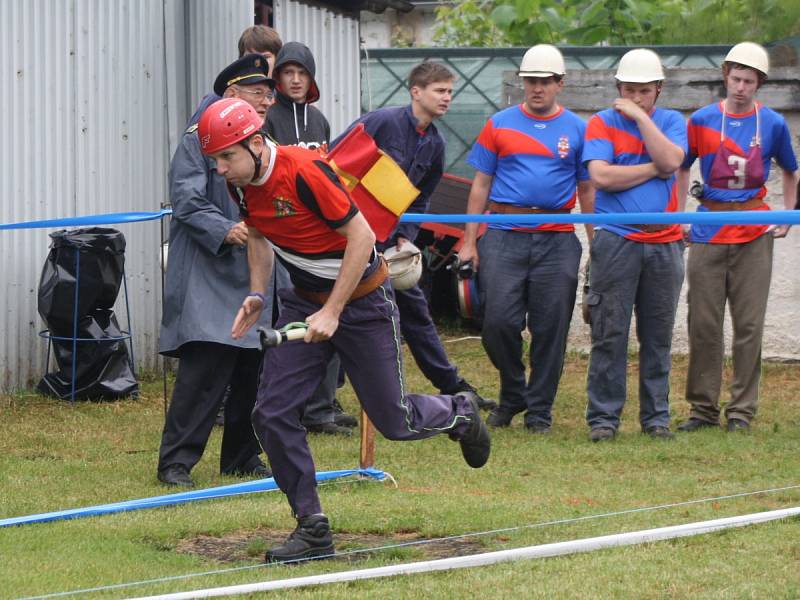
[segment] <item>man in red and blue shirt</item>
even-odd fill
[[[563,367],[566,343],[576,295],[581,246],[571,224],[547,224],[547,213],[569,213],[579,199],[583,213],[592,211],[593,191],[581,159],[586,122],[556,102],[564,83],[564,61],[559,49],[544,44],[531,47],[523,58],[520,70],[526,101],[495,114],[484,126],[467,160],[476,170],[468,202],[468,214],[482,214],[487,207],[491,213],[508,215],[508,223],[492,224],[477,244],[478,223],[467,223],[460,258],[461,262],[472,261],[478,273],[483,314],[482,341],[490,359],[500,374],[500,403],[487,420],[491,426],[508,426],[515,414],[525,411],[525,426],[533,433],[549,433],[552,420],[551,411]],[[522,358],[522,330],[527,326],[531,334],[528,381]],[[542,214],[540,223],[514,223],[514,215]]]
[[[684,273],[682,232],[679,225],[598,225],[591,248],[591,290],[587,298],[592,328],[592,344],[587,385],[588,402],[587,417],[592,442],[615,438],[626,397],[626,377],[629,330],[633,309],[637,317],[637,335],[640,343],[639,366],[640,423],[643,432],[655,438],[669,439],[669,391],[670,353],[674,320]],[[583,157],[597,190],[595,204],[596,213],[657,212],[675,212],[677,207],[674,172],[680,167],[686,152],[686,128],[680,113],[655,107],[664,77],[659,56],[647,49],[635,49],[622,56],[616,75],[619,96],[610,108],[594,115],[588,123]]]
[[[685,397],[691,405],[690,418],[678,430],[690,431],[719,425],[722,366],[724,355],[723,325],[726,300],[730,308],[733,327],[733,357],[734,371],[730,400],[725,409],[728,431],[747,430],[756,413],[761,363],[761,346],[771,274],[774,238],[786,236],[788,226],[773,228],[761,225],[694,225],[688,233],[691,243],[687,271],[689,290],[689,366]],[[689,151],[679,175],[679,199],[684,200],[687,192],[690,166],[699,158],[703,182],[698,211],[767,210],[765,185],[773,158],[781,169],[784,207],[794,209],[797,163],[788,128],[782,116],[757,102],[754,95],[768,75],[769,59],[764,47],[744,41],[731,49],[722,66],[727,93],[725,100],[703,107],[691,116],[688,127]]]
[[[317,152],[294,146],[277,147],[267,140],[255,111],[241,100],[221,100],[206,109],[198,129],[202,152],[215,160],[217,172],[238,189],[239,202],[248,230],[248,259],[252,292],[245,297],[232,325],[232,337],[239,339],[259,320],[272,268],[273,252],[289,272],[293,286],[278,290],[283,305],[277,326],[304,321],[308,327],[304,342],[282,344],[265,352],[262,376],[252,417],[255,431],[269,457],[276,483],[286,495],[299,524],[286,543],[267,552],[266,561],[291,561],[333,554],[333,542],[327,517],[322,512],[316,488],[315,467],[301,421],[304,405],[322,380],[332,353],[337,352],[366,414],[384,436],[394,440],[418,440],[444,433],[459,441],[465,461],[475,469],[484,465],[490,456],[490,439],[472,392],[449,395],[408,394],[404,386],[398,317],[385,262],[374,249],[375,236],[336,174]]]

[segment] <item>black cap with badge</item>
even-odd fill
[[[264,83],[274,89],[276,84],[274,80],[268,77],[269,69],[269,65],[267,59],[260,54],[248,54],[235,61],[220,72],[215,81],[213,87],[214,91],[217,95],[222,96],[227,88],[234,84],[243,85],[252,85],[260,83]]]

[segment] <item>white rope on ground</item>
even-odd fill
[[[565,525],[593,520],[688,506],[718,501],[722,501],[800,489],[800,484],[691,500],[622,510],[546,521],[478,532],[472,532],[445,537],[424,539],[352,550],[335,554],[337,559],[355,555],[372,553],[400,548],[474,537],[486,536],[557,525]],[[86,594],[146,585],[152,585],[191,578],[232,573],[251,569],[275,567],[277,563],[263,564],[251,565],[171,576],[53,593],[22,598],[19,600],[42,600],[52,598]],[[345,482],[329,481],[323,485],[331,485]],[[305,562],[301,560],[296,563]]]
[[[136,600],[177,600],[225,596],[378,578],[492,565],[507,562],[551,557],[691,536],[783,519],[800,515],[800,507],[791,508],[679,525],[540,545],[473,555],[374,568],[223,587],[143,597]]]
[[[475,340],[481,340],[481,336],[465,336],[459,338],[442,340],[444,344],[445,343],[452,343],[464,341]]]

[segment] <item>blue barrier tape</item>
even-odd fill
[[[0,520],[0,527],[4,527],[96,516],[120,512],[167,506],[203,500],[235,496],[276,490],[279,488],[272,477],[230,485],[203,489],[101,505],[9,518]],[[320,472],[315,473],[317,482],[321,482],[350,476],[359,475],[380,481],[386,478],[386,474],[378,469],[371,468],[367,469],[355,469]]]
[[[5,224],[0,224],[0,230],[8,230],[42,228],[59,228],[119,224],[155,220],[160,219],[173,213],[171,209],[164,209],[154,212],[129,212],[84,216]]]
[[[504,223],[536,224],[547,223],[563,224],[568,223],[613,224],[659,224],[740,225],[800,224],[800,211],[788,210],[779,211],[735,211],[676,213],[603,213],[529,214],[513,215],[503,214],[477,215],[455,214],[448,215],[438,214],[405,214],[400,218],[403,223],[464,223],[471,222],[495,224]]]
[[[659,213],[590,213],[501,215],[433,214],[402,214],[400,221],[407,223],[464,223],[471,222],[495,224],[502,223],[539,224],[544,223],[567,224],[571,223],[612,224],[653,224],[742,225],[800,224],[800,211],[788,210],[774,211],[742,211]],[[0,224],[0,230],[6,230],[40,228],[56,228],[127,223],[155,220],[172,214],[172,209],[164,209],[156,212],[142,212],[116,213],[6,224]]]

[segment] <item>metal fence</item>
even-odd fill
[[[405,104],[408,100],[405,78],[412,67],[423,60],[437,60],[448,66],[457,76],[451,109],[437,124],[447,141],[446,171],[458,175],[472,178],[473,170],[466,164],[465,159],[482,127],[491,115],[508,106],[509,102],[503,88],[503,73],[516,70],[526,48],[511,47],[507,48],[415,48],[362,50],[362,108],[364,112],[385,106]],[[653,46],[666,67],[701,68],[718,67],[729,49],[730,45],[708,45],[704,46]],[[631,48],[625,47],[561,47],[568,71],[610,69],[615,68],[621,56]]]

